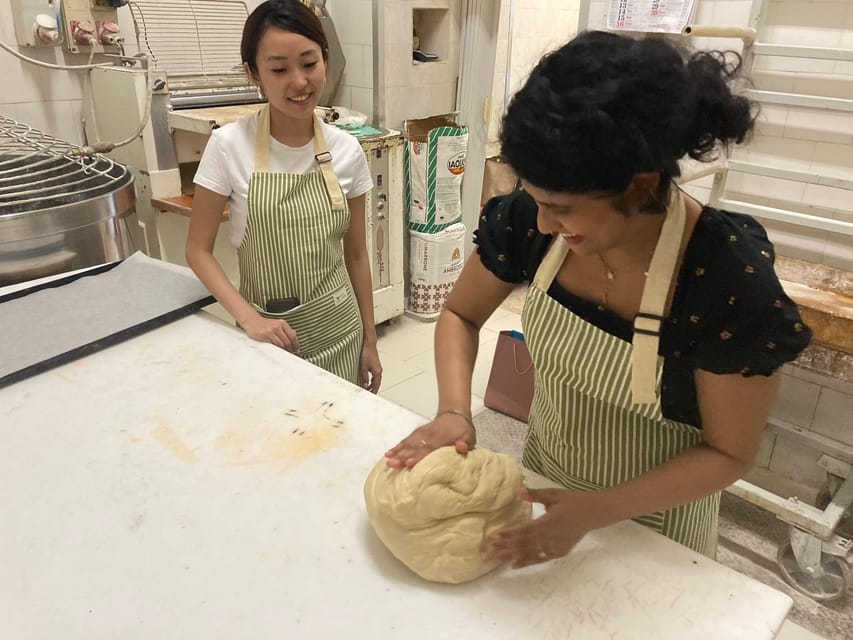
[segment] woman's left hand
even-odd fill
[[[360,356],[360,374],[363,387],[373,393],[377,393],[380,387],[382,376],[382,368],[376,344],[372,345],[364,344]]]
[[[595,493],[574,491],[563,489],[551,489],[541,490],[523,489],[519,495],[527,501],[545,505],[546,513],[522,526],[502,530],[493,535],[489,542],[489,550],[492,556],[502,561],[511,563],[512,568],[519,568],[563,557],[594,527],[588,515],[596,509],[592,506]]]

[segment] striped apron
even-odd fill
[[[704,441],[701,429],[663,418],[658,395],[663,362],[657,355],[658,336],[684,225],[684,210],[680,192],[672,200],[650,268],[645,289],[657,291],[644,291],[632,345],[588,323],[546,294],[570,249],[559,235],[552,243],[530,287],[522,314],[522,326],[535,366],[535,390],[530,413],[528,437],[522,458],[525,466],[572,490],[592,491],[619,484],[640,475]],[[719,492],[692,503],[636,518],[639,522],[688,547],[713,558],[716,552]],[[653,390],[651,398],[638,391],[638,387]]]
[[[319,169],[305,174],[270,173],[269,168],[270,133],[268,106],[259,112],[255,148],[255,170],[249,181],[247,224],[243,240],[238,250],[241,295],[263,316],[285,320],[297,334],[301,358],[355,384],[359,384],[359,363],[363,340],[362,320],[344,259],[342,239],[349,226],[350,214],[343,192],[332,167],[331,158],[318,119],[314,120],[314,151]],[[300,304],[291,310],[279,313],[267,312],[266,307],[268,300],[296,297]]]

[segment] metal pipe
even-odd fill
[[[755,42],[756,32],[755,28],[733,27],[704,25],[688,24],[682,29],[682,34],[686,36],[695,37],[726,38],[736,38],[741,39],[746,46],[750,46]]]

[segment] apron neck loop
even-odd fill
[[[315,159],[329,195],[333,210],[343,210],[345,206],[345,200],[342,189],[332,166],[332,156],[328,149],[319,119],[315,116],[313,120],[313,136]],[[269,173],[270,137],[270,120],[269,105],[265,105],[258,113],[255,147],[255,173]]]

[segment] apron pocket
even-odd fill
[[[318,351],[325,349],[361,329],[361,317],[353,295],[349,287],[343,286],[330,293],[302,304],[288,311],[280,313],[272,313],[265,311],[254,305],[255,309],[265,317],[284,320],[295,330],[300,346],[299,355],[306,357]]]

